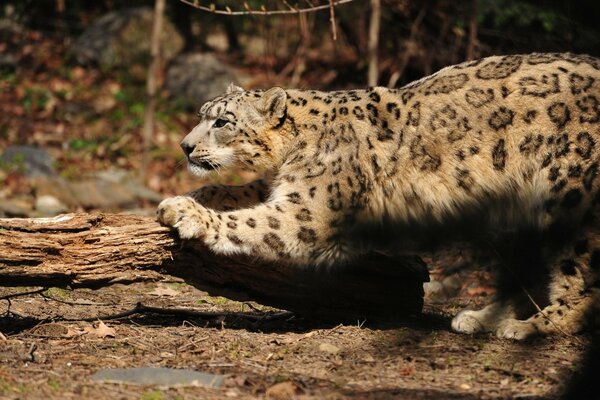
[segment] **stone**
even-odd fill
[[[0,218],[13,217],[28,217],[32,216],[33,210],[30,203],[25,201],[20,201],[13,199],[0,198]]]
[[[93,174],[92,177],[109,182],[118,183],[124,186],[126,190],[130,191],[138,200],[146,200],[153,203],[158,203],[163,199],[160,194],[150,189],[141,183],[140,180],[135,177],[128,171],[120,169],[113,168],[103,171],[99,171]]]
[[[154,385],[164,387],[197,386],[213,387],[216,388],[223,385],[224,375],[219,375],[195,371],[190,369],[178,369],[163,367],[142,367],[140,368],[119,368],[101,369],[92,376],[92,381],[99,382],[103,382],[124,383],[138,385]]]
[[[128,172],[120,169],[109,169],[91,174],[78,181],[68,181],[60,177],[48,177],[36,179],[32,182],[37,197],[46,196],[54,197],[68,208],[73,209],[79,207],[85,209],[121,210],[137,210],[139,200],[157,204],[162,200],[162,195],[146,187]]]
[[[49,195],[43,195],[37,197],[35,203],[35,208],[38,216],[43,217],[49,217],[58,215],[69,211],[69,208],[57,198],[53,196]]]
[[[106,70],[118,67],[131,68],[136,65],[144,66],[144,70],[150,63],[151,56],[150,51],[151,42],[150,40],[153,22],[153,9],[148,7],[141,7],[137,8],[126,8],[111,12],[92,22],[77,40],[72,48],[71,52],[77,61],[82,64],[95,64]],[[184,46],[184,40],[173,24],[164,16],[161,38],[161,57],[163,61],[168,62],[181,52]]]
[[[233,71],[227,66],[216,58],[215,54],[209,53],[193,53],[191,54],[183,54],[174,59],[167,72],[165,86],[172,96],[179,99],[189,106],[198,107],[203,103],[225,92],[230,83],[237,83],[239,81]]]
[[[120,183],[111,182],[98,179],[88,179],[75,182],[70,182],[69,185],[71,192],[78,205],[85,209],[93,209],[114,210],[133,207],[136,203],[136,198],[134,194]]]
[[[9,146],[0,157],[0,165],[6,169],[10,169],[21,173],[28,177],[53,176],[56,174],[54,168],[54,160],[46,150],[31,146],[21,145]]]
[[[31,180],[31,183],[37,198],[45,196],[53,197],[69,208],[74,208],[78,206],[78,204],[71,191],[70,185],[68,181],[58,176],[53,177],[39,177]]]

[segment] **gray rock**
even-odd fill
[[[137,208],[140,200],[153,203],[159,203],[163,198],[160,194],[149,189],[143,185],[127,171],[118,169],[112,169],[97,172],[77,181],[68,181],[60,177],[48,177],[35,179],[33,183],[37,199],[46,196],[54,197],[68,208],[73,209],[79,207],[86,209],[121,210]]]
[[[224,93],[231,82],[237,83],[238,79],[232,70],[216,58],[214,54],[208,53],[194,53],[181,55],[175,58],[168,69],[165,83],[166,87],[172,96],[180,99],[190,106],[197,107],[204,102]]]
[[[105,69],[110,69],[116,67],[129,67],[133,64],[148,66],[150,58],[150,40],[153,22],[153,10],[148,7],[140,7],[117,10],[109,13],[94,21],[82,34],[77,40],[71,51],[76,60],[83,64],[96,64]],[[163,60],[168,62],[183,50],[184,40],[171,22],[165,16],[163,28],[161,35],[161,55]]]
[[[0,198],[0,217],[29,217],[33,215],[33,210],[29,204],[24,202],[20,202],[15,200],[11,200],[3,198]]]
[[[35,205],[36,212],[37,216],[45,217],[49,217],[58,215],[64,213],[68,211],[68,207],[58,199],[56,197],[49,195],[43,195],[36,198]]]
[[[35,193],[37,199],[43,196],[48,196],[56,198],[60,202],[66,205],[70,209],[74,209],[79,205],[72,192],[70,186],[70,182],[58,176],[52,177],[39,177],[31,180]]]
[[[52,176],[56,174],[53,166],[54,160],[45,150],[30,146],[9,146],[0,157],[0,166],[18,171],[29,177]]]
[[[92,177],[108,182],[117,183],[125,187],[125,189],[130,191],[137,199],[150,201],[151,202],[157,203],[162,200],[162,196],[158,193],[148,188],[141,183],[138,178],[135,177],[128,171],[120,169],[108,169],[110,170],[101,171],[94,173]]]
[[[105,181],[100,179],[90,179],[81,181],[69,183],[70,190],[74,198],[79,205],[85,209],[96,209],[111,210],[134,207],[137,203],[135,195],[123,185],[119,183]]]
[[[125,368],[101,369],[92,376],[92,380],[98,382],[108,382],[123,383],[143,385],[155,385],[163,387],[182,386],[196,386],[219,387],[222,385],[224,376],[182,369],[176,369],[163,367],[155,368]]]

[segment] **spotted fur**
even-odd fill
[[[592,57],[567,54],[532,54],[488,58],[452,66],[399,89],[378,88],[331,92],[277,88],[245,91],[232,85],[227,93],[203,105],[199,112],[200,122],[182,142],[192,172],[202,176],[215,169],[235,166],[265,174],[266,179],[237,187],[210,186],[161,202],[157,216],[163,224],[175,227],[183,239],[200,239],[219,254],[245,254],[275,261],[305,265],[342,265],[370,250],[420,251],[458,238],[486,243],[500,265],[498,300],[481,311],[463,311],[451,323],[457,332],[493,331],[500,337],[521,339],[536,334],[577,331],[582,327],[586,311],[599,294],[600,244],[596,238],[593,221],[599,196],[600,130],[600,61]],[[536,312],[522,293],[538,293],[541,286],[546,296],[537,300],[546,307]]]

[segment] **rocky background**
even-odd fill
[[[336,8],[335,20],[337,39],[333,40],[328,11],[304,15],[231,17],[202,12],[177,1],[167,2],[166,18],[161,35],[160,91],[148,171],[141,182],[141,134],[145,101],[145,82],[148,71],[153,13],[152,1],[112,2],[57,1],[37,2],[7,2],[0,6],[0,207],[0,216],[49,216],[73,210],[125,210],[138,213],[151,213],[162,196],[184,192],[202,184],[188,176],[177,142],[195,123],[195,110],[205,101],[219,94],[232,82],[251,88],[279,85],[331,89],[366,87],[369,2],[360,0]],[[380,85],[400,86],[450,64],[492,54],[538,51],[569,51],[600,55],[600,30],[593,16],[600,13],[598,3],[585,0],[576,7],[559,1],[529,1],[497,0],[430,1],[383,0],[379,48],[378,81]],[[213,178],[223,182],[239,182],[251,177],[234,171]],[[277,7],[267,2],[250,1],[250,7]],[[223,0],[215,3],[218,9],[233,4]]]

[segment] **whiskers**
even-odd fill
[[[183,159],[177,162],[175,166],[175,170],[177,170],[181,168],[183,166],[187,164],[187,158],[183,158]]]
[[[216,172],[219,175],[221,175],[221,165],[213,163],[212,161],[208,160],[204,161],[206,162],[211,166],[212,170]]]

